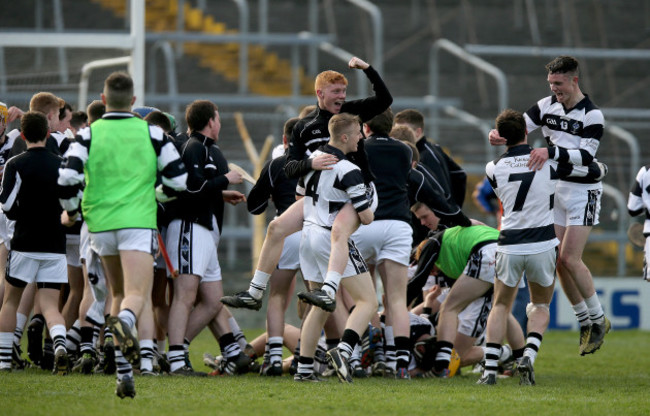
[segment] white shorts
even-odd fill
[[[201,225],[177,219],[169,224],[167,230],[166,246],[173,267],[182,275],[194,275],[199,277],[202,283],[222,280],[221,270],[218,262],[217,253],[213,238],[213,232]]]
[[[557,246],[550,249],[536,254],[517,255],[498,252],[496,259],[496,268],[497,278],[507,286],[512,288],[516,287],[525,270],[527,281],[536,283],[544,287],[549,287],[554,283],[557,257]]]
[[[157,230],[149,229],[123,229],[96,233],[90,232],[90,241],[91,247],[99,256],[110,256],[119,255],[119,252],[125,250],[136,251],[140,251],[154,255],[158,251]]]
[[[49,284],[64,284],[68,283],[67,265],[65,254],[22,252],[13,250],[9,252],[6,273],[7,277],[19,280],[26,283]]]
[[[478,249],[471,254],[465,269],[464,269],[463,274],[489,283],[494,284],[495,268],[495,258],[497,243],[490,243]]]
[[[644,253],[643,275],[644,280],[649,281],[650,281],[650,238],[646,238],[645,240]]]
[[[68,266],[77,267],[81,267],[80,256],[80,235],[72,234],[66,234],[66,259]]]
[[[283,249],[277,268],[281,270],[296,270],[300,268],[300,244],[302,231],[298,231],[285,238]]]
[[[395,220],[378,220],[366,225],[361,225],[357,231],[351,236],[364,259],[368,264],[379,264],[385,260],[390,260],[408,267],[410,258],[413,232],[410,224],[403,221]]]
[[[11,236],[10,238],[7,222],[8,220],[4,211],[0,210],[0,244],[4,243],[7,244],[9,243]]]
[[[555,224],[565,227],[570,226],[594,226],[599,224],[599,215],[601,207],[602,187],[602,183],[592,184],[581,184],[563,181],[558,181],[555,192],[554,203],[554,220]]]
[[[331,248],[331,231],[322,227],[315,225],[304,225],[300,245],[300,260],[301,270],[305,280],[318,283],[323,283],[327,272]],[[367,266],[352,240],[348,241],[349,251],[349,255],[348,262],[344,271],[342,278],[352,277],[368,271]]]
[[[476,299],[463,309],[458,315],[458,332],[467,336],[475,338],[480,338],[485,331],[489,314],[492,304],[492,297],[493,291],[490,290],[487,294]],[[436,299],[442,303],[446,298],[450,290],[451,289],[444,289],[440,296]]]
[[[4,243],[10,251],[10,242],[13,236],[15,227],[15,220],[9,220],[1,209],[2,217],[0,221],[0,231],[1,237],[4,241]]]
[[[86,266],[89,281],[95,301],[91,307],[87,314],[92,317],[96,324],[104,324],[104,305],[108,290],[106,284],[106,279],[99,255],[92,250],[90,243],[90,233],[85,222],[81,225],[79,244],[79,250],[80,258]],[[98,302],[102,304],[99,307],[94,305]]]

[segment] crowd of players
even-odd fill
[[[85,112],[76,112],[50,92],[33,95],[28,112],[0,104],[2,182],[0,227],[3,301],[0,311],[0,373],[35,365],[63,376],[69,372],[117,374],[117,396],[135,397],[134,375],[208,376],[189,361],[190,342],[207,326],[219,343],[221,356],[205,354],[204,363],[221,376],[257,371],[264,376],[280,376],[289,371],[297,382],[319,382],[335,374],[342,383],[373,375],[403,379],[414,377],[453,377],[461,367],[478,365],[483,371],[478,384],[495,384],[499,373],[520,375],[520,384],[535,384],[534,363],[546,329],[556,273],[580,323],[580,355],[598,351],[610,326],[594,290],[592,277],[581,258],[591,228],[598,223],[605,165],[595,159],[604,125],[602,113],[580,89],[578,61],[562,55],[546,65],[551,93],[523,113],[507,109],[498,115],[488,140],[494,145],[506,145],[506,152],[486,167],[487,180],[504,209],[498,230],[466,217],[462,210],[468,180],[462,167],[424,136],[424,116],[412,108],[392,114],[392,96],[378,73],[362,59],[352,58],[348,67],[365,72],[375,94],[360,100],[346,101],[347,78],[336,71],[324,71],[315,78],[316,103],[285,123],[282,146],[266,164],[248,196],[227,187],[242,182],[242,174],[230,169],[218,145],[221,124],[217,105],[200,99],[188,105],[185,114],[188,132],[177,133],[173,116],[149,107],[133,108],[133,82],[126,73],[113,73],[105,82],[102,100],[93,102]],[[276,207],[249,290],[224,297],[217,254],[226,203],[246,203],[249,213],[262,215],[271,199]],[[227,307],[259,310],[268,287],[267,332],[249,343]],[[300,293],[302,328],[285,324],[284,315],[300,269],[308,290]],[[530,293],[526,329],[511,315],[514,299],[525,274]],[[527,143],[527,134],[540,127],[549,147],[533,150]],[[20,118],[21,128],[6,133],[7,123]],[[21,338],[27,331],[27,360],[22,356]],[[283,346],[295,353],[283,361]],[[379,305],[376,286],[380,281],[383,294]]]

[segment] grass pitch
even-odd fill
[[[578,333],[557,331],[546,334],[535,366],[537,386],[519,387],[517,378],[499,379],[497,386],[480,386],[475,384],[478,376],[465,367],[461,375],[447,380],[436,379],[390,380],[376,378],[357,380],[351,385],[340,384],[335,378],[323,383],[296,383],[287,375],[280,378],[263,378],[253,374],[236,377],[187,378],[162,376],[155,378],[135,377],[137,394],[134,400],[115,397],[115,376],[91,376],[71,375],[59,377],[34,369],[0,375],[0,407],[3,415],[62,415],[101,414],[154,416],[167,415],[293,415],[316,416],[363,415],[423,415],[427,414],[452,415],[650,415],[650,333],[639,331],[613,331],[606,338],[605,344],[596,354],[580,357],[578,353]],[[205,331],[192,344],[191,358],[196,370],[203,370],[202,352],[217,352],[216,342]]]

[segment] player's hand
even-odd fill
[[[240,184],[243,182],[243,178],[241,174],[235,170],[231,170],[225,175],[228,180],[230,184]]]
[[[501,145],[505,145],[507,141],[506,140],[506,139],[499,135],[498,131],[496,129],[492,129],[489,134],[489,141],[491,145],[496,146]]]
[[[24,113],[20,108],[13,106],[11,106],[8,110],[8,116],[7,123],[11,123],[13,121],[22,117]]]
[[[327,153],[323,153],[312,159],[312,170],[331,170],[333,165],[338,162],[338,158],[331,154]]]
[[[366,62],[357,57],[352,57],[348,64],[350,68],[355,69],[359,69],[363,70],[367,69],[370,65]]]
[[[61,213],[61,224],[65,226],[66,227],[72,227],[76,222],[79,216],[79,214],[78,214],[71,218],[65,210]]]
[[[442,292],[442,288],[438,285],[436,284],[430,288],[424,300],[424,306],[427,307],[432,307],[434,302]]]
[[[230,190],[223,190],[222,193],[224,202],[231,203],[229,204],[236,205],[242,202],[246,202],[246,198],[245,195],[238,191]]]
[[[531,151],[530,158],[528,164],[529,170],[540,170],[549,157],[548,152],[548,148],[536,148]]]

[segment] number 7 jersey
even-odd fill
[[[532,149],[527,143],[509,148],[506,153],[486,165],[486,173],[488,179],[503,207],[503,213],[497,251],[512,254],[536,254],[547,250],[559,244],[554,227],[553,204],[557,174],[553,164],[547,161],[540,170],[529,170],[528,165]]]

